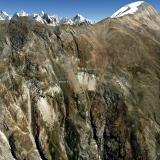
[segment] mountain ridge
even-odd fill
[[[76,25],[87,24],[91,24],[96,23],[86,18],[79,14],[75,15],[73,18],[63,17],[59,17],[54,15],[50,15],[42,11],[42,13],[38,14],[37,13],[29,14],[24,11],[16,12],[13,16],[9,16],[6,12],[1,10],[0,13],[0,20],[9,20],[13,17],[18,16],[16,17],[26,16],[30,17],[34,20],[41,23],[50,25],[52,26],[63,25],[67,24],[68,25]],[[118,18],[129,15],[135,15],[138,13],[147,12],[144,14],[158,14],[158,13],[151,5],[144,1],[135,1],[137,2],[133,2],[122,7],[118,10],[112,15],[109,17],[107,18]],[[152,10],[153,11],[148,11],[150,10],[149,9]],[[150,8],[148,9],[146,8]]]
[[[29,17],[38,22],[48,24],[53,26],[66,24],[73,25],[87,24],[91,24],[94,23],[90,20],[86,18],[79,14],[75,15],[73,18],[61,17],[61,18],[57,16],[53,15],[49,15],[49,14],[43,12],[39,14],[35,13],[31,14],[31,15],[22,10],[23,11],[17,12],[16,13],[12,15],[14,16],[10,16],[4,11],[0,11],[0,20],[10,20],[11,18],[18,17]]]
[[[148,3],[144,1],[135,1],[137,2],[133,2],[124,6],[114,13],[111,17],[112,18],[117,18],[129,15],[134,15],[144,13],[144,16],[146,13],[147,17],[149,15],[151,16],[155,14],[158,14],[158,12]]]
[[[137,14],[124,16],[116,18],[109,18],[92,25],[62,25],[54,27],[35,22],[28,17],[19,17],[13,18],[9,21],[0,21],[0,112],[0,160],[110,160],[160,160],[160,42],[160,16],[156,14],[151,15],[152,11],[146,5],[144,11]],[[54,17],[45,16],[46,21],[54,20]]]

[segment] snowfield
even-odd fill
[[[124,16],[129,14],[133,14],[137,12],[138,11],[138,7],[145,2],[143,1],[136,1],[138,2],[131,3],[121,8],[110,17],[112,18],[116,18]]]

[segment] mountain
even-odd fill
[[[91,24],[92,22],[81,15],[79,14],[78,13],[75,17],[71,18],[64,17],[60,18],[56,16],[50,16],[46,13],[45,13],[41,16],[43,20],[48,24],[53,26],[64,25],[76,25],[87,24]]]
[[[66,17],[62,17],[60,20],[60,24],[64,25],[62,24],[76,25],[80,25],[84,24],[88,25],[86,24],[90,24],[94,23],[90,20],[89,20],[81,15],[79,14],[76,15],[76,16],[71,19]]]
[[[60,25],[59,24],[59,18],[56,16],[50,16],[46,13],[43,13],[42,11],[42,16],[41,16],[44,21],[48,24],[54,26]]]
[[[112,15],[111,18],[116,18],[128,15],[132,15],[140,13],[144,13],[145,17],[147,15],[153,15],[158,14],[154,8],[150,5],[144,1],[136,1],[138,2],[134,2],[127,5],[121,8]]]
[[[92,22],[92,21],[87,19],[81,15],[79,14],[78,14],[73,18],[73,22],[77,25],[82,24],[91,24]]]
[[[139,11],[139,7],[145,3],[144,1],[137,1],[139,2],[135,2],[127,5],[121,8],[112,15],[111,18],[113,18],[120,17],[125,15],[134,14]]]
[[[4,11],[0,11],[0,20],[10,20],[12,18]]]
[[[128,14],[118,17],[108,18],[91,25],[59,25],[55,27],[46,24],[53,24],[55,18],[44,13],[40,14],[35,14],[30,17],[26,16],[19,16],[8,21],[0,21],[0,132],[0,160],[160,160],[160,16],[149,4],[143,3],[138,8],[134,14]],[[70,23],[78,21],[82,22],[86,21],[79,15],[71,20],[64,18],[62,24],[66,23]],[[35,22],[33,16],[45,23],[44,24]]]
[[[24,11],[19,11],[21,12],[16,12],[14,15],[14,16],[21,17],[29,16],[29,14]]]
[[[67,25],[78,25],[85,24],[89,25],[87,24],[92,24],[92,21],[87,19],[81,15],[79,14],[78,13],[75,17],[71,18],[64,17],[60,18],[60,17],[54,15],[50,15],[46,13],[43,12],[39,14],[35,13],[31,15],[30,15],[24,11],[16,12],[11,18],[6,12],[2,11],[0,13],[0,20],[8,20],[15,17],[29,17],[38,22],[52,26]]]
[[[41,16],[42,15],[37,14],[33,14],[32,17],[35,21],[39,22],[44,24],[45,21],[44,20]]]
[[[62,17],[60,20],[60,24],[64,25],[62,24],[66,25],[70,24],[68,25],[74,25],[76,23],[71,19],[66,17]]]

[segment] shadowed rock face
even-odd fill
[[[13,19],[9,22],[0,22],[0,131],[0,159],[5,160],[97,160],[159,160],[160,156],[160,58],[160,18],[158,14],[151,14],[151,16],[142,16],[142,12],[134,15],[129,15],[119,18],[111,19],[107,19],[93,25],[50,27],[33,21],[25,17]]]

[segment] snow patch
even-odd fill
[[[132,14],[136,13],[138,11],[138,7],[142,4],[145,2],[143,1],[139,1],[137,2],[131,3],[121,8],[110,17],[112,18],[116,18],[121,17],[125,15]]]
[[[0,139],[3,140],[3,141],[10,149],[10,146],[7,138],[4,133],[0,131],[0,136],[1,138]]]
[[[39,110],[41,114],[44,121],[50,124],[52,124],[56,119],[56,115],[54,110],[49,104],[46,99],[47,98],[42,98],[42,97],[38,100],[37,105]]]
[[[121,77],[118,77],[114,76],[112,80],[112,82],[119,86],[123,91],[123,93],[125,96],[129,95],[129,92],[131,88],[131,86],[128,82],[128,81]]]
[[[90,74],[85,72],[78,72],[78,76],[77,74],[78,80],[80,85],[90,91],[95,91],[96,87],[96,81],[97,83],[96,76],[94,74]]]
[[[12,155],[10,150],[10,146],[7,138],[3,132],[1,130],[0,133],[0,160],[15,160]]]
[[[57,85],[56,85],[52,87],[51,87],[47,90],[47,94],[51,95],[52,97],[56,96],[54,95],[57,94],[61,92],[61,88]]]

